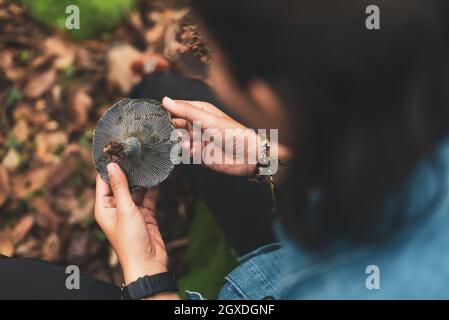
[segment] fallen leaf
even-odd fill
[[[77,224],[82,222],[89,217],[93,217],[95,201],[95,193],[93,189],[89,188],[84,191],[84,192],[81,198],[78,202],[76,207],[71,212],[69,220],[69,224]]]
[[[14,54],[9,50],[4,50],[0,52],[0,69],[4,71],[13,67],[14,65],[14,58],[13,60]]]
[[[90,152],[78,145],[73,143],[66,146],[59,160],[50,170],[48,180],[47,187],[51,189],[55,188],[61,185],[69,178],[70,178],[77,168],[80,162],[90,163]]]
[[[44,45],[44,49],[46,54],[50,56],[56,56],[55,63],[55,67],[60,70],[66,68],[74,63],[76,50],[71,44],[64,40],[58,37],[50,37],[45,40]]]
[[[26,197],[30,194],[40,189],[45,186],[50,168],[44,167],[40,168],[32,169],[24,173],[15,175],[10,177],[11,181],[11,196],[15,198],[22,199]]]
[[[16,255],[20,256],[37,258],[40,257],[40,250],[39,242],[36,238],[30,237],[27,240],[17,246],[14,251]]]
[[[2,162],[3,167],[7,169],[9,171],[13,171],[20,165],[20,161],[21,161],[19,153],[13,148],[10,148],[7,153]]]
[[[177,30],[179,30],[179,22],[188,14],[189,10],[182,8],[178,10],[166,9],[162,11],[154,11],[150,13],[149,18],[153,23],[153,27],[146,32],[145,37],[146,41],[151,45],[156,48],[164,48],[168,44],[167,37],[171,38],[172,37],[171,33],[177,34]]]
[[[7,172],[6,168],[1,165],[0,166],[0,207],[5,203],[8,198],[10,194],[11,189],[8,172]]]
[[[76,195],[76,191],[72,188],[64,187],[56,189],[54,194],[53,201],[53,207],[57,210],[67,214],[71,212],[78,207],[78,200]],[[50,178],[49,181],[53,181]]]
[[[67,250],[68,257],[72,260],[82,258],[86,256],[88,252],[89,238],[90,240],[89,232],[83,231],[78,231],[73,234],[71,240],[70,238],[70,243]]]
[[[14,82],[24,77],[25,73],[25,71],[21,68],[15,66],[14,63],[14,54],[9,50],[5,50],[0,52],[0,68],[4,73],[7,79]]]
[[[108,84],[111,88],[115,87],[119,88],[122,93],[128,93],[132,86],[137,83],[139,79],[135,77],[132,71],[132,62],[136,60],[141,54],[138,50],[133,47],[129,45],[119,45],[112,48],[108,53],[107,57],[108,69],[107,78]]]
[[[14,254],[14,245],[11,231],[10,229],[7,229],[0,231],[0,254],[10,257]]]
[[[45,163],[55,163],[58,161],[59,157],[54,154],[58,151],[62,149],[68,142],[68,138],[67,134],[63,131],[55,131],[57,132],[42,133],[38,133],[35,137],[36,151],[36,155],[38,159]]]
[[[28,140],[30,130],[28,124],[25,120],[22,119],[17,122],[12,130],[12,132],[14,136],[19,143],[22,143]]]
[[[61,244],[59,238],[57,234],[53,232],[48,236],[43,244],[42,253],[42,255],[43,259],[52,262],[58,260],[60,256],[60,252]]]
[[[61,222],[61,218],[56,214],[50,206],[48,199],[41,196],[36,196],[38,197],[33,198],[30,203],[30,207],[35,210],[35,221],[37,225],[46,230],[57,230]]]
[[[51,121],[48,112],[45,108],[46,105],[44,100],[37,100],[34,106],[28,103],[22,102],[17,103],[13,111],[13,117],[16,121],[25,120],[28,124],[28,125],[34,129],[37,127],[46,127]],[[39,110],[38,108],[44,108]]]
[[[38,74],[30,75],[28,80],[24,88],[23,93],[26,97],[31,98],[35,98],[39,97],[51,88],[56,78],[57,72],[56,68],[52,67],[47,70]]]
[[[146,31],[145,35],[145,39],[149,44],[153,44],[153,45],[161,43],[164,35],[165,27],[162,23],[156,23],[153,27]],[[158,21],[162,15],[162,14],[158,12],[154,12],[151,16],[152,21]]]
[[[69,125],[67,130],[70,132],[80,130],[85,126],[89,119],[89,113],[93,105],[93,100],[89,94],[89,86],[82,86],[75,89],[70,95],[70,105],[72,112],[71,119],[73,119]]]
[[[51,90],[51,94],[52,98],[53,101],[56,106],[60,106],[62,101],[61,102],[62,87],[59,85],[54,85]]]
[[[34,224],[34,219],[33,215],[29,214],[24,216],[23,216],[13,229],[12,232],[12,236],[14,245],[16,245],[22,241],[26,236],[33,226]]]
[[[59,128],[59,124],[58,122],[53,120],[54,121],[50,121],[45,124],[45,129],[50,131],[54,131],[58,129]]]
[[[76,56],[76,62],[77,66],[83,69],[92,69],[94,65],[90,52],[86,49],[81,47],[77,49]]]

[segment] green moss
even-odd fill
[[[65,24],[69,14],[66,14],[66,7],[70,5],[77,5],[80,10],[80,29],[76,30],[67,30],[75,39],[83,39],[103,37],[105,33],[111,31],[134,6],[135,0],[22,0],[30,15],[37,20],[49,26],[55,27],[61,30],[66,30]]]
[[[6,99],[6,106],[7,108],[11,106],[22,98],[22,95],[18,88],[14,87],[9,91],[9,92]]]
[[[231,250],[220,229],[216,223],[210,211],[204,203],[200,202],[197,206],[189,234],[189,238],[191,243],[187,251],[187,263],[188,271],[186,275],[178,280],[182,295],[185,290],[197,291],[203,294],[207,299],[215,299],[224,282],[224,277],[233,269],[237,266],[237,261]]]

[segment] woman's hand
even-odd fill
[[[157,189],[150,189],[130,194],[126,177],[118,164],[112,163],[107,166],[110,181],[110,185],[97,176],[95,218],[108,239],[117,255],[122,268],[126,284],[146,275],[152,275],[167,271],[168,259],[164,243],[159,230],[155,214],[156,207]]]
[[[247,128],[233,119],[211,104],[206,102],[175,100],[165,97],[162,102],[163,106],[171,113],[173,126],[178,129],[184,129],[188,131],[192,140],[193,134],[193,125],[195,121],[201,123],[201,133],[203,134],[205,130],[216,130],[223,138],[219,145],[214,141],[201,142],[201,151],[209,144],[215,144],[221,149],[222,155],[222,159],[221,163],[213,163],[205,161],[201,153],[201,158],[202,164],[217,171],[232,175],[250,176],[254,174],[255,169],[258,158],[258,147],[260,144],[260,138],[254,131]],[[252,142],[256,145],[253,164],[248,161],[248,150],[247,145]],[[225,132],[228,129],[232,130],[236,128],[237,138],[227,138]],[[199,150],[195,150],[195,143],[190,142],[187,147],[191,157]],[[227,150],[225,147],[228,143],[234,147]],[[236,154],[236,150],[241,150],[240,154]],[[227,164],[224,159],[230,160]]]

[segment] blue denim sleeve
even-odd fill
[[[186,290],[185,289],[185,293],[186,295],[188,300],[206,300],[200,293],[192,291]]]
[[[280,263],[282,251],[280,244],[276,243],[262,247],[239,259],[242,264],[232,271],[225,279],[225,284],[219,294],[218,299],[223,300],[237,300],[248,299],[252,300],[271,299],[280,299],[279,285],[280,271]]]
[[[228,275],[226,276],[224,286],[220,291],[218,297],[219,300],[244,300],[249,299],[254,300],[258,300],[266,298],[277,299],[280,297],[279,288],[280,265],[281,253],[281,249],[280,244],[276,243],[262,247],[240,258],[238,262],[242,263]],[[186,290],[186,295],[189,300],[206,300],[200,293]]]

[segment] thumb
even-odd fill
[[[124,212],[135,206],[130,193],[127,180],[125,174],[117,163],[111,163],[107,165],[107,169],[110,181],[112,191],[116,202],[116,206],[119,211]]]

